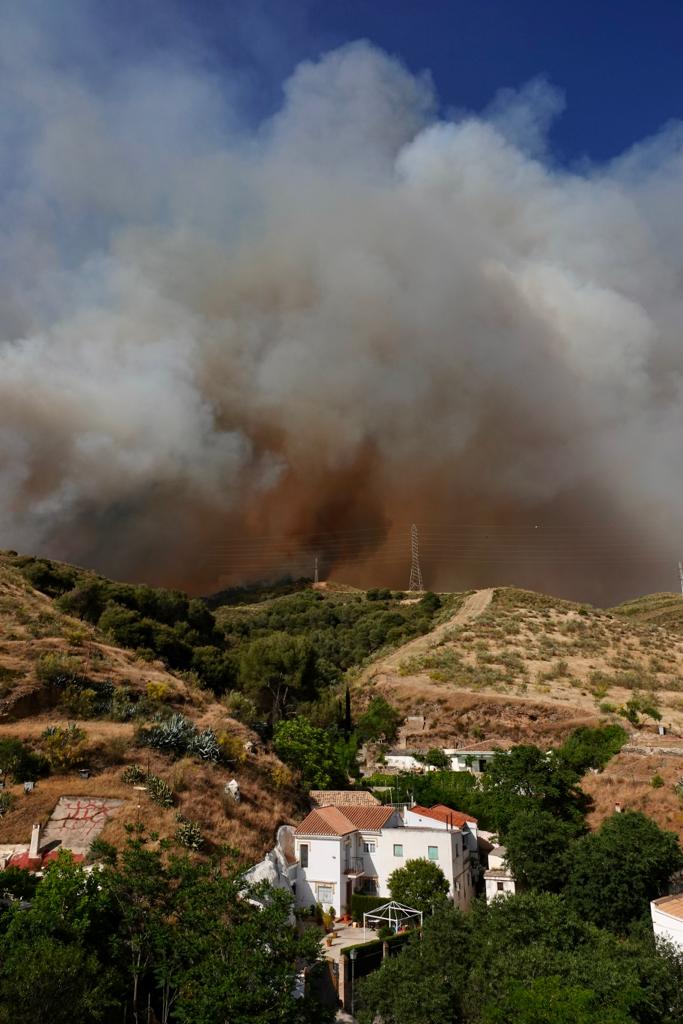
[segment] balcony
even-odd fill
[[[344,869],[344,874],[350,877],[359,877],[364,875],[364,862],[362,857],[348,857]]]

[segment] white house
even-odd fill
[[[488,868],[484,873],[486,901],[490,902],[498,896],[516,894],[516,885],[514,877],[507,864],[507,849],[502,846],[496,846],[488,853]]]
[[[295,894],[297,906],[309,906],[317,902],[326,907],[332,906],[338,917],[350,912],[352,893],[359,891],[389,898],[388,879],[394,870],[412,859],[428,859],[438,864],[449,883],[449,894],[458,906],[466,910],[473,896],[478,865],[475,833],[473,845],[470,823],[476,828],[476,820],[460,814],[461,824],[446,818],[445,811],[454,816],[459,814],[438,804],[432,817],[430,809],[416,807],[401,813],[390,806],[350,806],[322,806],[310,812],[294,831],[296,870]]]
[[[651,902],[650,907],[654,933],[656,938],[666,940],[683,952],[683,894],[662,897]]]
[[[492,750],[482,750],[455,748],[445,748],[444,753],[450,760],[451,770],[459,772],[468,771],[474,774],[480,774],[485,771],[497,752]]]
[[[385,758],[385,767],[396,771],[422,773],[436,770],[434,766],[428,765],[417,759],[412,752],[404,750],[394,750],[386,753]]]

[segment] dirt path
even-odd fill
[[[452,628],[463,625],[482,614],[490,604],[493,596],[493,588],[478,590],[466,598],[459,610],[450,618],[428,633],[406,643],[385,657],[373,662],[362,674],[358,682],[362,683],[379,674],[393,674],[399,671],[401,663],[408,658],[424,652],[435,646]]]

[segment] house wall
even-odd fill
[[[307,907],[323,901],[326,909],[329,905],[334,907],[337,916],[341,915],[345,897],[346,876],[343,875],[343,839],[339,837],[313,837],[295,836],[295,853],[298,863],[296,875],[296,906]],[[333,895],[331,901],[326,897],[322,900],[319,894],[320,885],[329,885],[333,887]],[[300,862],[301,858],[300,849],[303,844],[308,844],[308,868],[302,868]]]
[[[395,869],[404,866],[410,859],[428,859],[428,847],[437,846],[439,858],[434,862],[440,867],[449,883],[449,895],[462,910],[468,907],[473,895],[473,886],[468,860],[464,854],[463,837],[459,830],[450,830],[435,828],[404,827],[383,829],[375,860],[378,895],[390,897],[388,879]],[[403,856],[394,856],[394,844],[403,847]]]
[[[499,896],[515,894],[516,888],[515,881],[508,873],[502,872],[497,876],[489,877],[487,871],[487,877],[485,877],[485,893],[487,903]],[[502,883],[502,889],[498,886]]]
[[[444,753],[450,758],[451,768],[452,771],[469,771],[475,774],[479,774],[486,769],[495,755],[495,751],[463,751],[452,748],[445,748]]]
[[[679,950],[683,951],[683,918],[671,915],[666,913],[666,902],[662,901],[663,905],[658,901],[653,901],[650,905],[654,933],[656,938],[664,939],[676,946]]]
[[[428,766],[418,761],[411,754],[386,754],[386,766],[397,770],[422,773],[427,770],[434,770],[432,766]]]

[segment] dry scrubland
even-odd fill
[[[60,795],[94,795],[124,799],[125,804],[106,826],[101,838],[118,844],[124,839],[126,822],[140,821],[163,836],[172,836],[177,828],[177,813],[199,823],[208,848],[230,845],[251,863],[272,846],[274,827],[283,821],[296,821],[300,815],[296,791],[282,782],[282,766],[275,756],[261,753],[229,766],[218,766],[188,758],[174,761],[136,743],[138,724],[97,719],[77,722],[86,735],[79,762],[91,768],[91,778],[81,779],[77,770],[55,773],[39,781],[31,794],[25,795],[20,784],[7,787],[16,799],[11,809],[0,818],[0,844],[28,842],[33,822],[45,823]],[[43,731],[50,725],[67,726],[69,721],[56,705],[58,692],[38,679],[41,656],[54,653],[72,660],[89,678],[146,693],[149,683],[165,688],[164,703],[194,721],[200,729],[211,727],[240,741],[257,738],[232,718],[211,694],[166,671],[161,663],[138,660],[133,653],[109,646],[93,627],[59,612],[51,600],[34,590],[16,570],[0,559],[0,737],[18,737],[39,750]],[[170,809],[162,808],[120,780],[124,766],[136,763],[164,779],[173,790],[175,805]],[[241,786],[242,803],[223,800],[223,785],[236,776]]]
[[[682,802],[673,788],[683,777],[683,599],[676,595],[654,595],[607,611],[511,588],[501,588],[465,596],[450,622],[367,668],[355,683],[364,700],[380,692],[405,715],[425,715],[426,731],[404,735],[408,746],[417,748],[522,742],[550,745],[560,742],[573,727],[615,720],[633,732],[631,743],[601,774],[587,776],[584,786],[596,802],[591,821],[596,824],[614,810],[615,803],[647,812],[662,825],[683,833]],[[656,735],[655,720],[640,711],[636,727],[618,712],[634,699],[656,710],[670,731],[661,741]]]
[[[512,588],[446,595],[434,629],[352,672],[355,710],[359,711],[374,693],[381,693],[405,715],[425,715],[427,731],[405,735],[407,745],[417,748],[523,742],[558,744],[575,726],[617,719],[633,731],[631,743],[601,774],[588,776],[583,784],[595,801],[593,824],[612,812],[615,803],[644,810],[664,826],[683,832],[681,803],[673,788],[683,774],[683,599],[672,594],[654,595],[605,611]],[[228,844],[252,861],[270,847],[275,827],[283,821],[297,821],[302,809],[297,791],[287,785],[287,774],[274,756],[262,752],[225,767],[186,758],[175,762],[136,743],[137,723],[99,719],[78,722],[85,732],[81,759],[94,773],[84,781],[75,770],[50,775],[29,796],[14,785],[15,805],[0,820],[0,843],[27,842],[33,821],[45,822],[60,795],[94,795],[122,798],[126,803],[106,827],[102,837],[116,843],[123,839],[125,822],[139,819],[150,828],[170,837],[177,828],[177,813],[198,822],[210,848]],[[164,703],[199,725],[233,737],[238,746],[252,736],[210,693],[158,663],[141,660],[134,653],[111,646],[96,628],[60,612],[51,599],[35,591],[9,560],[0,557],[0,737],[15,736],[38,748],[46,726],[68,724],[57,705],[59,692],[38,677],[46,654],[70,659],[90,678],[146,694],[149,684],[164,690]],[[136,792],[120,780],[123,767],[136,763],[165,779],[173,791],[175,807],[164,810]],[[660,713],[671,732],[658,741],[653,719],[641,714],[636,728],[617,713],[634,697]],[[360,592],[350,588],[320,585],[320,592],[331,602],[359,600]],[[218,622],[278,603],[275,596],[270,602],[218,609]],[[244,800],[239,805],[223,800],[223,786],[233,775],[239,779]],[[651,785],[658,775],[664,784]]]

